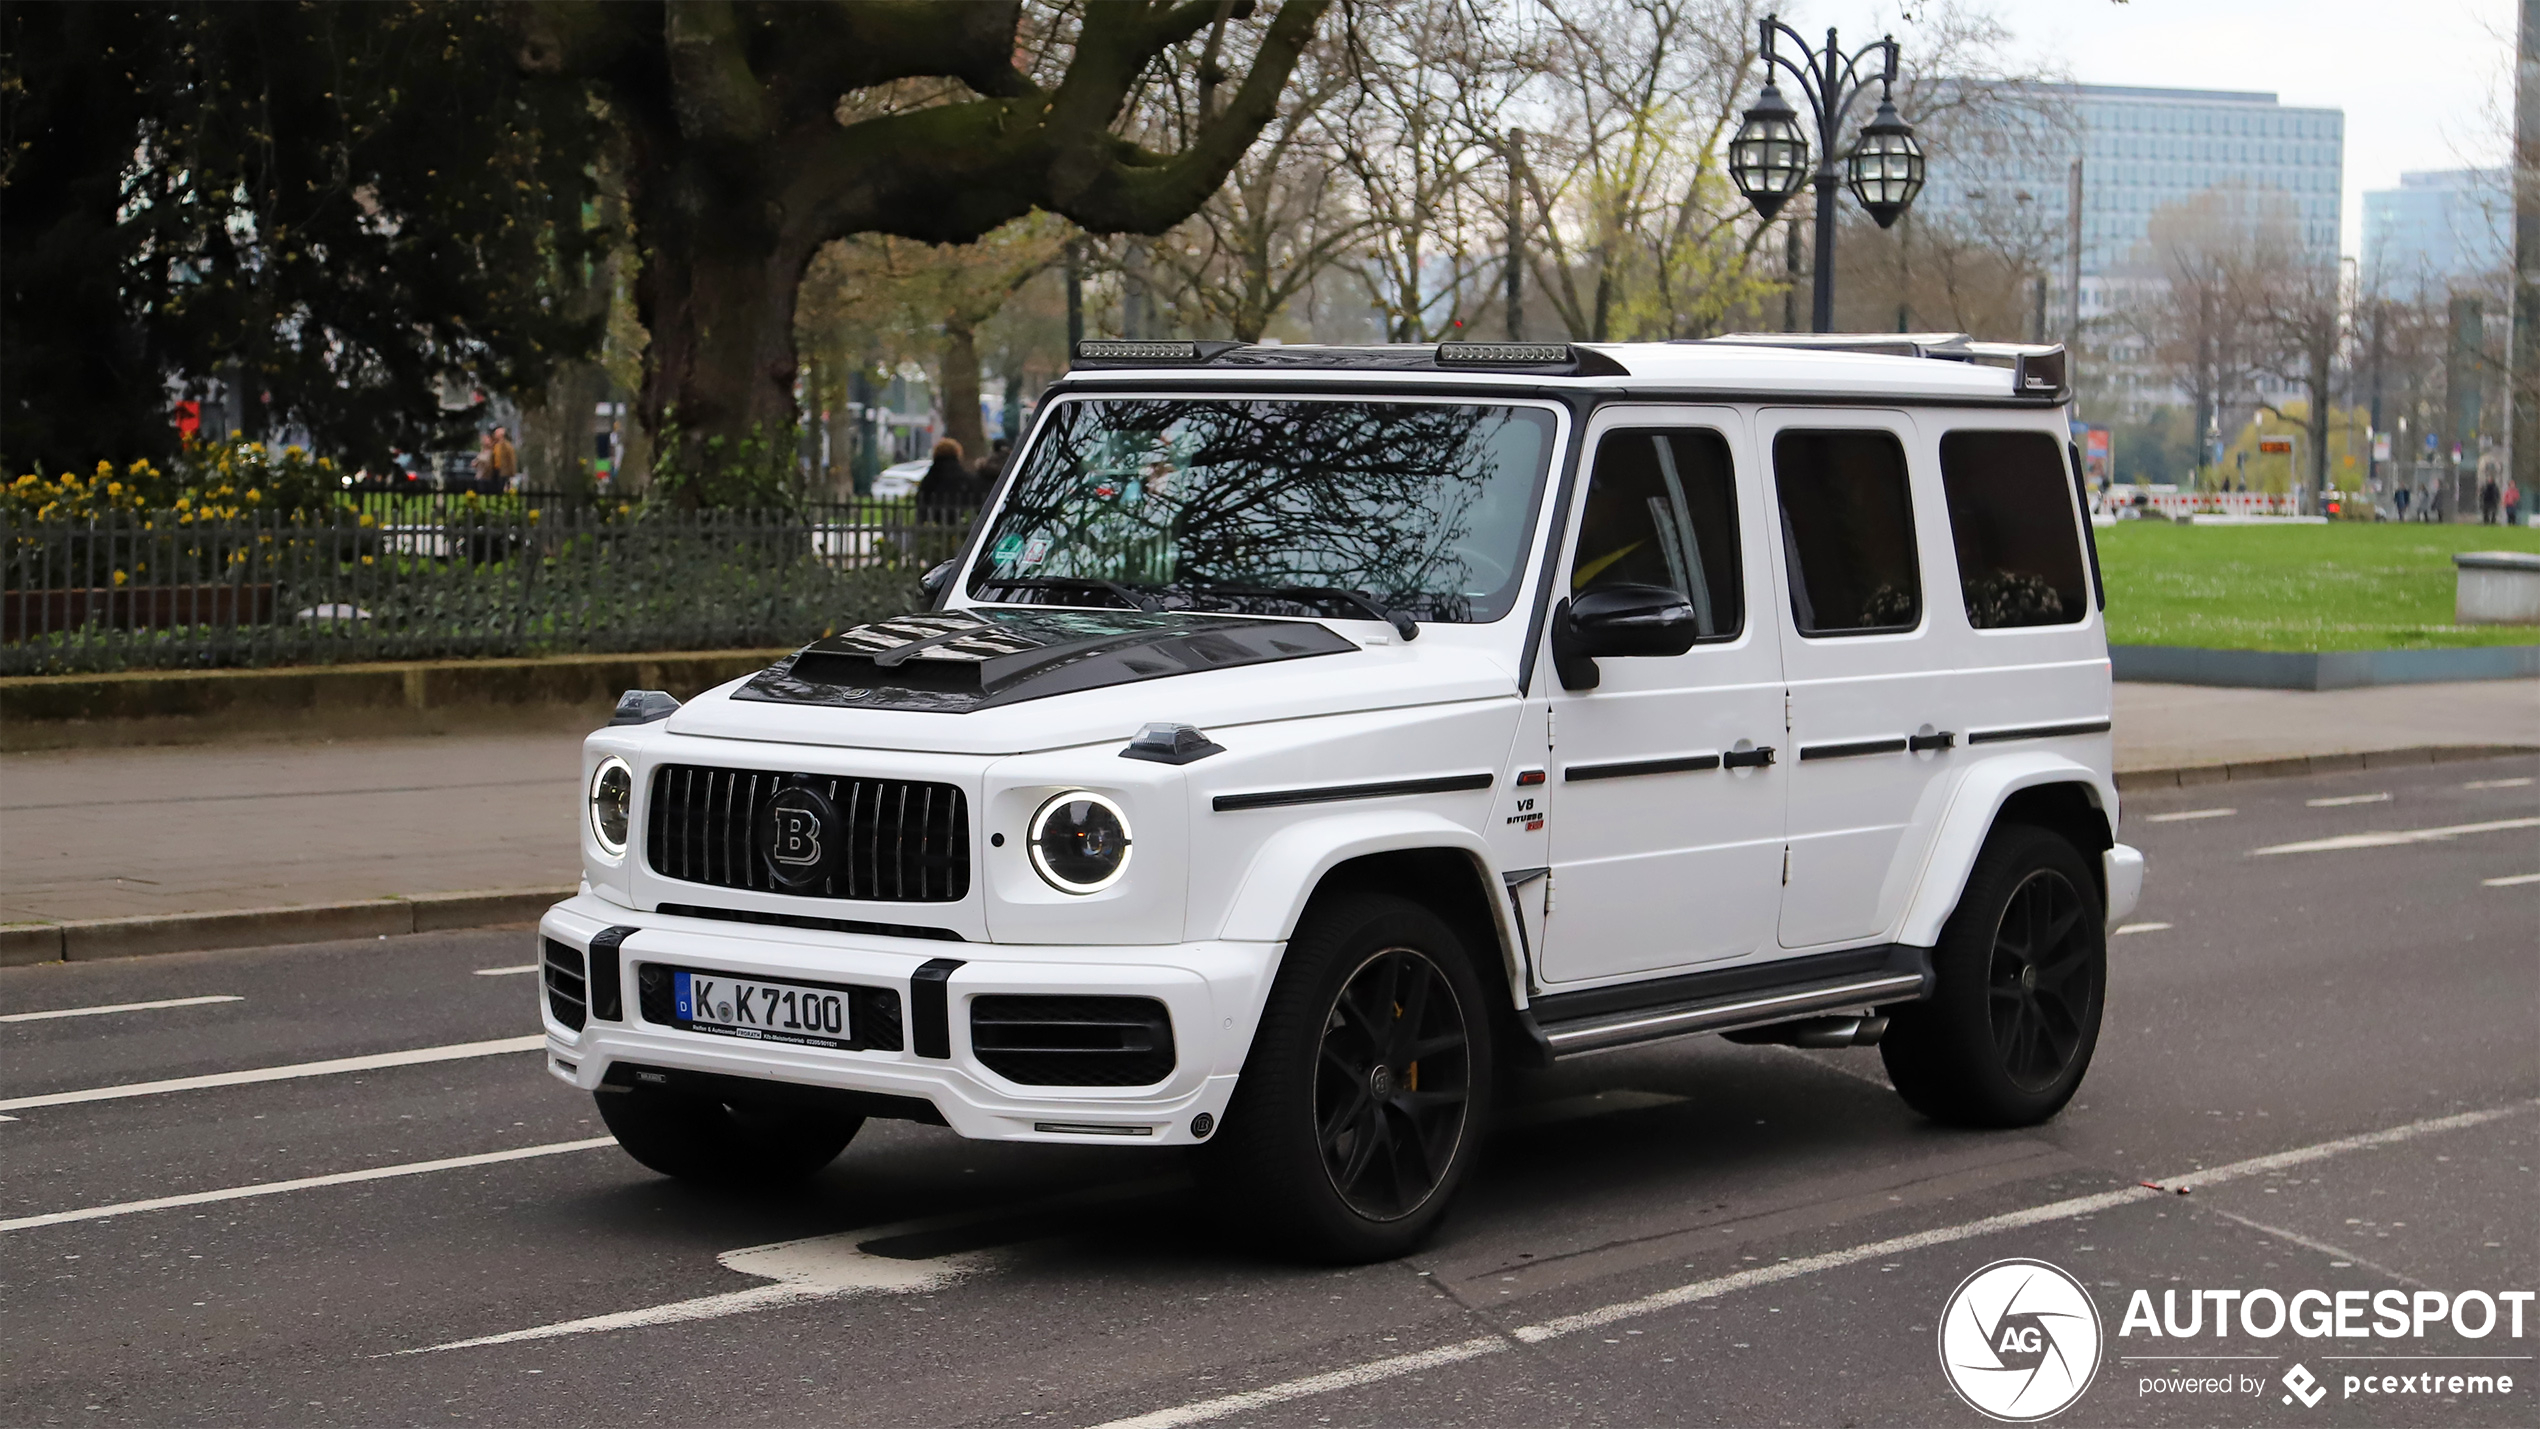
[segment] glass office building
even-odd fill
[[[2511,255],[2511,195],[2509,174],[2504,170],[2403,171],[2397,188],[2364,193],[2362,274],[2366,291],[2412,300],[2442,292],[2456,283],[2486,278],[2509,266]]]

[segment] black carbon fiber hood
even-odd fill
[[[1084,690],[1213,670],[1355,651],[1357,645],[1316,622],[1244,616],[1034,609],[993,609],[921,613],[863,625],[813,643],[748,681],[730,697],[736,700],[851,708],[963,713]]]

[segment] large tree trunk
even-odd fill
[[[945,435],[960,445],[964,461],[975,465],[988,454],[981,409],[980,367],[973,328],[965,318],[947,318],[937,388],[943,413]]]

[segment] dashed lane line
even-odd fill
[[[2464,835],[2540,827],[2540,817],[2525,817],[2422,829],[2393,831],[2373,831],[2252,849],[2252,856],[2389,847],[2446,840]]]
[[[0,1014],[0,1024],[151,1010],[244,1001],[241,995],[205,995],[201,996],[96,1006]]]
[[[508,1150],[242,1186],[35,1215],[0,1221],[0,1233],[61,1224],[112,1218],[139,1213],[192,1206],[545,1157],[615,1145],[612,1136],[509,1149]]]
[[[473,970],[473,975],[484,977],[530,974],[540,971],[540,964],[529,964],[484,968]]]
[[[2157,814],[2146,816],[2146,822],[2163,823],[2209,819],[2236,815],[2236,808],[2210,808]]]
[[[2174,925],[2166,922],[2139,922],[2120,926],[2115,931],[2118,936],[2131,935],[2170,930]]]
[[[1502,1332],[1212,1399],[1183,1404],[1109,1422],[1096,1429],[1179,1429],[1303,1398],[1361,1386],[1604,1327],[1619,1322],[1829,1270],[2016,1229],[2094,1214],[2143,1202],[2148,1194],[2203,1187],[2264,1174],[2356,1151],[2395,1144],[2431,1134],[2474,1127],[2531,1110],[2538,1103],[2524,1102],[2426,1120],[2194,1171],[2141,1186],[2061,1200],[1993,1216],[1742,1271]]]
[[[2391,802],[2395,796],[2389,792],[2370,793],[2309,799],[2305,801],[2307,807],[2320,808]]]
[[[458,1060],[535,1050],[545,1046],[543,1034],[400,1051],[37,1095],[0,1101],[0,1112],[93,1102]]]
[[[2504,887],[2540,883],[2540,872],[2482,879],[2482,886],[2491,887]]]

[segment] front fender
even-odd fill
[[[1450,848],[1468,854],[1495,877],[1486,846],[1478,832],[1433,813],[1415,808],[1338,812],[1302,820],[1274,834],[1259,847],[1216,936],[1243,941],[1283,941],[1291,936],[1308,899],[1324,875],[1343,862],[1366,855],[1416,849]]]
[[[1979,764],[1961,779],[1943,816],[1915,894],[1895,940],[1916,947],[1932,947],[1956,905],[1982,846],[2004,804],[2021,790],[2053,784],[2075,783],[2085,786],[2092,804],[2104,813],[2116,805],[2113,781],[2087,766],[2060,755],[2045,753],[1995,755]]]

